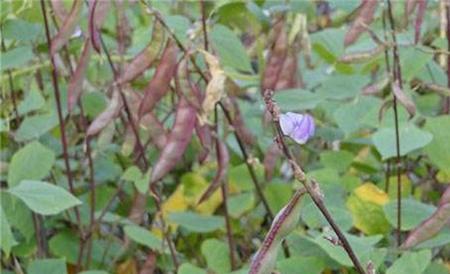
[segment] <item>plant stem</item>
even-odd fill
[[[249,156],[243,143],[242,139],[235,130],[234,134],[244,158],[246,165],[248,169],[259,198],[260,198],[266,211],[269,216],[270,223],[274,219],[274,214],[270,208],[268,203],[258,181],[256,174],[250,160]],[[206,74],[205,75],[197,64],[194,56],[190,55],[187,49],[175,35],[167,25],[162,17],[159,12],[153,9],[145,0],[140,0],[147,8],[151,10],[155,17],[161,24],[166,30],[174,40],[178,46],[185,54],[189,56],[190,60],[193,65],[195,69],[199,74],[202,79],[207,83],[209,82],[209,78]],[[220,101],[219,105],[223,111],[229,123],[233,125],[233,120],[228,110],[224,106]],[[285,241],[282,242],[283,246],[286,257],[289,257],[289,252],[288,247]]]
[[[393,108],[394,110],[394,115],[396,142],[396,158],[397,180],[397,245],[400,246],[401,244],[401,221],[402,216],[401,211],[402,206],[401,197],[402,190],[401,179],[401,164],[400,149],[399,126],[398,115],[397,100],[394,94]],[[391,29],[391,34],[393,42],[393,46],[392,51],[394,63],[392,73],[393,71],[393,81],[399,83],[399,87],[402,89],[403,87],[401,69],[396,38],[395,29],[395,23],[393,15],[391,0],[387,0],[388,6],[388,18],[390,23]]]
[[[450,51],[450,5],[446,0],[445,2],[446,22],[446,35],[448,46],[448,51]],[[443,113],[445,114],[449,114],[450,112],[450,97],[446,97],[444,100]],[[450,55],[447,55],[447,87],[450,87]]]
[[[365,271],[345,236],[336,223],[323,202],[323,198],[318,187],[318,183],[314,180],[307,179],[305,174],[302,169],[296,161],[284,140],[283,134],[279,122],[279,111],[278,107],[273,100],[273,91],[267,89],[264,93],[264,101],[265,99],[267,110],[271,113],[276,132],[278,141],[284,154],[288,160],[296,180],[302,183],[315,204],[330,225],[342,244],[342,245],[349,256],[354,265],[354,266],[359,273],[364,274]]]
[[[227,202],[228,200],[228,191],[227,178],[224,178],[224,180],[221,184],[221,190],[223,201],[223,207],[225,218],[226,226],[226,230],[229,247],[229,253],[231,266],[231,270],[235,270],[237,266],[236,262],[235,253],[235,245],[232,230],[231,224],[231,220],[229,215]],[[220,146],[219,142],[218,119],[218,106],[216,103],[214,111],[214,129],[216,137],[215,143],[216,149],[217,158],[219,159]]]
[[[128,119],[137,143],[138,149],[140,152],[141,158],[144,165],[143,168],[147,171],[149,167],[149,164],[145,156],[145,152],[139,134],[137,130],[136,125],[125,95],[120,84],[117,85],[124,107]],[[178,261],[176,257],[176,253],[174,245],[171,239],[166,230],[165,222],[161,214],[160,219],[164,236],[168,244],[173,262],[177,271],[179,265]],[[115,80],[119,77],[118,72],[114,66],[108,50],[100,34],[100,40],[102,48],[106,55],[110,67],[113,72],[114,78]],[[156,206],[159,212],[161,212],[161,198],[157,191],[154,191],[155,196],[154,198]],[[138,195],[143,195],[138,192],[137,196]],[[145,203],[142,204],[145,206]]]
[[[234,135],[240,149],[243,155],[244,160],[251,177],[257,193],[262,202],[271,222],[274,218],[274,214],[271,209],[261,187],[255,171],[253,165],[251,164],[251,160],[249,156],[246,148],[238,133],[234,130]],[[233,124],[233,120],[229,112],[221,102],[219,102],[219,106],[220,106],[227,120],[231,124]]]
[[[58,74],[57,69],[54,58],[50,50],[51,46],[51,42],[49,26],[48,21],[45,4],[44,0],[40,1],[44,21],[47,44],[51,65],[51,70],[52,82],[56,104],[59,123],[60,132],[61,136],[60,140],[62,144],[64,161],[68,183],[70,193],[74,194],[74,187],[68,152],[68,147],[65,128],[65,121],[63,116],[61,102],[59,86],[58,81]],[[78,227],[80,238],[79,258],[76,266],[76,270],[80,269],[81,263],[81,259],[83,251],[83,232],[80,215],[78,207],[74,207],[74,210]]]
[[[96,191],[94,165],[92,157],[92,154],[90,142],[90,136],[85,139],[86,150],[85,153],[88,163],[89,178],[90,200],[90,212],[89,217],[90,215],[89,232],[93,226],[95,222],[96,197]],[[92,246],[92,237],[84,240],[89,242],[87,242],[87,254],[86,269],[89,269],[90,264],[91,260]],[[83,127],[86,134],[88,127],[87,119],[84,113],[83,105],[79,102],[80,114],[82,119]]]
[[[200,0],[200,5],[202,17],[202,24],[204,40],[204,47],[205,51],[208,51],[208,40],[207,29],[206,25],[205,2],[204,0]]]
[[[237,131],[234,131],[234,135],[240,149],[243,155],[244,160],[253,182],[254,186],[259,197],[269,217],[270,224],[274,219],[275,216],[269,205],[267,200],[261,187],[261,185],[258,179],[250,158],[243,142]],[[224,113],[226,118],[231,125],[233,124],[233,120],[229,112],[223,104],[219,102],[221,108]],[[285,256],[290,258],[290,254],[288,246],[285,240],[283,239],[282,244]]]

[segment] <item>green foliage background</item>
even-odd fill
[[[308,112],[315,118],[316,135],[305,146],[289,142],[296,158],[310,177],[318,180],[327,207],[364,265],[371,261],[378,273],[399,274],[445,274],[450,270],[450,230],[447,224],[431,238],[408,250],[399,250],[395,239],[397,222],[396,134],[391,85],[385,85],[374,94],[364,94],[363,90],[369,85],[383,81],[388,75],[384,50],[359,62],[342,62],[343,56],[365,52],[378,46],[368,32],[363,32],[355,44],[344,47],[344,38],[356,17],[359,1],[199,1],[124,1],[121,8],[126,19],[125,53],[118,50],[118,3],[113,2],[100,31],[115,64],[122,69],[150,42],[155,17],[143,2],[147,2],[162,18],[173,36],[189,50],[202,71],[210,69],[199,50],[204,48],[201,5],[205,10],[205,21],[210,53],[218,58],[221,70],[235,86],[225,89],[222,100],[235,98],[245,126],[255,138],[246,145],[251,159],[244,159],[240,148],[223,114],[219,115],[218,136],[226,143],[229,153],[227,212],[219,189],[204,203],[198,206],[197,201],[213,179],[218,169],[214,148],[205,162],[199,161],[203,141],[195,133],[179,163],[161,180],[162,210],[158,209],[147,187],[151,170],[144,170],[135,162],[136,154],[126,132],[128,126],[125,112],[111,120],[99,134],[89,139],[93,161],[95,196],[93,201],[83,119],[90,125],[112,102],[110,88],[114,79],[105,54],[92,53],[82,85],[83,92],[77,106],[69,113],[67,106],[70,68],[77,65],[83,46],[83,37],[88,31],[88,7],[83,4],[75,32],[57,58],[62,111],[65,122],[74,189],[69,189],[51,75],[51,67],[40,1],[14,0],[1,2],[1,74],[2,89],[0,127],[1,149],[0,235],[2,273],[85,273],[176,273],[167,242],[163,239],[158,216],[162,212],[180,264],[177,273],[247,273],[253,256],[271,226],[245,163],[250,160],[272,212],[281,210],[299,185],[293,178],[284,156],[276,156],[272,179],[265,176],[268,166],[264,164],[275,135],[265,118],[265,107],[260,91],[268,58],[273,46],[275,20],[285,20],[294,55],[296,85],[276,91],[275,99],[282,111]],[[414,14],[405,16],[405,1],[392,1],[405,96],[413,102],[417,112],[411,117],[400,101],[398,105],[398,123],[402,186],[402,238],[432,215],[439,206],[440,197],[450,182],[450,117],[445,107],[449,100],[446,34],[440,35],[442,10],[439,1],[428,1],[419,43],[414,43]],[[301,201],[301,211],[296,229],[285,238],[291,254],[288,258],[279,250],[275,268],[282,273],[356,273],[352,263],[342,247],[327,240],[335,234],[308,196]],[[173,127],[176,92],[166,94],[153,111],[167,132]],[[153,65],[127,84],[129,89],[141,94],[154,74],[157,66]],[[80,257],[80,243],[85,241],[78,228],[89,229],[91,210],[99,221],[91,235],[89,253]],[[145,194],[144,222],[136,223],[128,217],[137,193]],[[383,15],[387,1],[381,1],[369,29],[384,40]],[[151,143],[144,152],[153,168],[161,151]],[[190,76],[204,94],[207,85],[195,71]],[[236,262],[230,258],[230,234],[225,224],[229,217]],[[50,11],[51,35],[55,36],[58,18]],[[300,30],[298,18],[307,18],[307,30]],[[61,0],[68,12],[73,1]],[[391,48],[387,48],[389,63],[393,64]],[[427,84],[438,86],[444,92],[438,92]],[[80,212],[79,220],[74,211],[75,206]],[[141,131],[142,138],[147,138],[148,132]]]

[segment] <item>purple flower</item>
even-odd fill
[[[283,133],[293,139],[296,143],[302,144],[306,143],[308,139],[314,135],[315,130],[315,126],[314,121],[312,116],[308,114],[300,114],[289,112],[288,113],[280,115],[280,125]]]

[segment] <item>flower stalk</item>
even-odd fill
[[[336,234],[354,265],[355,269],[361,274],[365,274],[365,271],[356,255],[345,236],[336,223],[323,202],[323,195],[320,191],[319,184],[314,180],[308,179],[306,175],[293,156],[290,150],[284,141],[283,132],[280,125],[280,112],[279,108],[273,99],[273,90],[264,90],[264,99],[267,109],[272,116],[272,120],[276,129],[277,141],[281,147],[284,155],[287,158],[296,180],[303,184],[303,185],[315,204],[321,212]]]

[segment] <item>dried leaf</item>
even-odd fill
[[[120,94],[118,90],[114,89],[111,101],[110,100],[109,104],[105,110],[95,118],[95,119],[90,125],[87,131],[87,136],[90,136],[95,135],[98,133],[110,123],[119,114],[122,107],[122,102]]]
[[[300,199],[305,192],[304,189],[300,189],[295,192],[293,196],[286,206],[281,209],[274,219],[270,229],[258,251],[253,258],[250,267],[249,274],[270,274],[275,266],[278,249],[282,240],[292,232],[297,224],[300,212]]]
[[[123,73],[117,81],[117,84],[121,85],[130,81],[134,79],[140,75],[149,67],[150,67],[157,58],[165,40],[164,30],[162,26],[159,22],[155,20],[151,40],[147,46],[139,53],[135,56],[131,62],[127,65]]]
[[[156,72],[144,91],[144,97],[139,107],[139,117],[151,111],[158,102],[162,99],[169,89],[170,82],[175,73],[177,65],[177,56],[178,48],[176,44],[171,40],[169,40],[163,53],[159,64],[156,69]]]
[[[225,94],[225,88],[226,76],[224,71],[220,67],[219,61],[216,57],[205,51],[202,51],[209,66],[210,71],[212,76],[206,88],[206,92],[205,97],[202,103],[202,112],[199,119],[202,124],[206,124],[211,113],[213,114],[216,103],[220,101]]]
[[[368,27],[373,20],[374,14],[378,6],[378,1],[370,0],[362,0],[357,17],[347,32],[344,39],[344,46],[348,46],[354,43],[365,30],[367,25]]]
[[[216,150],[218,166],[218,170],[212,182],[209,186],[204,192],[198,202],[199,205],[206,200],[219,188],[221,184],[225,182],[227,175],[230,157],[229,158],[229,153],[226,144],[220,140],[216,140]]]
[[[410,117],[413,117],[415,115],[416,111],[416,107],[414,103],[404,92],[400,87],[398,81],[395,81],[397,82],[392,83],[392,90],[396,99],[405,107],[410,115]]]
[[[191,106],[188,103],[185,98],[180,98],[177,108],[174,125],[169,135],[166,145],[162,151],[153,169],[149,183],[153,184],[157,182],[173,169],[177,163],[182,157],[191,139],[194,128],[195,127],[196,115],[195,109]]]
[[[69,82],[68,89],[68,109],[70,113],[73,109],[73,108],[77,103],[81,95],[83,88],[83,83],[91,54],[91,44],[87,38],[84,43],[83,50],[77,65],[74,73],[71,78]]]
[[[100,35],[99,30],[107,14],[111,2],[109,1],[95,0],[91,0],[89,6],[89,20],[88,24],[89,34],[92,45],[96,52],[100,53],[101,51]]]
[[[416,21],[415,22],[415,44],[417,44],[418,43],[420,39],[420,35],[422,23],[424,18],[426,9],[427,1],[425,0],[417,0],[418,5]]]
[[[53,55],[65,45],[68,41],[76,28],[77,24],[82,8],[83,0],[74,0],[70,13],[65,19],[63,23],[55,37],[51,41],[51,54]]]

